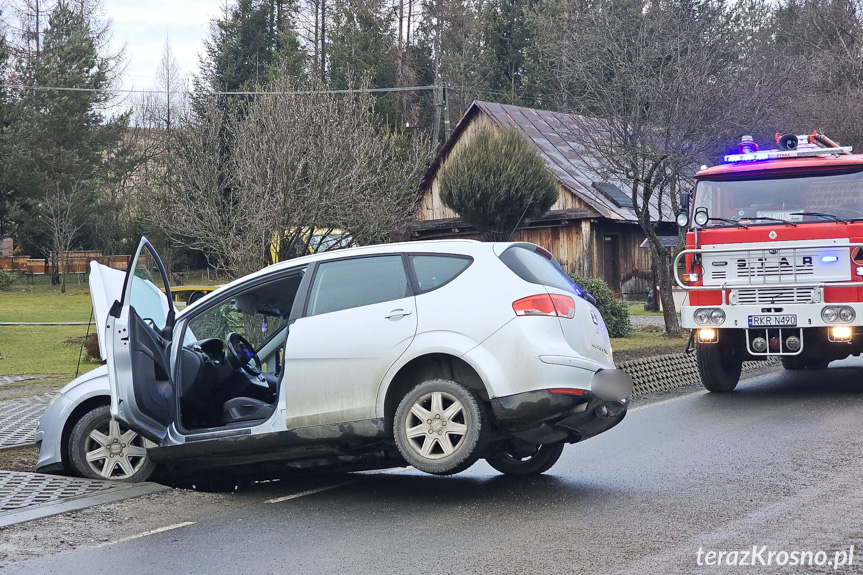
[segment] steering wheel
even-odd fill
[[[254,376],[259,376],[262,372],[262,363],[253,345],[248,340],[238,333],[232,331],[228,336],[226,349],[228,363],[235,369],[240,368],[247,373]],[[254,366],[250,365],[250,361],[254,361]]]

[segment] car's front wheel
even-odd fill
[[[488,442],[490,427],[485,407],[470,390],[458,383],[450,380],[437,379],[424,382],[409,392],[402,400],[396,410],[393,426],[395,440],[400,453],[407,463],[421,471],[439,475],[455,474],[466,469],[476,462],[483,453]]]
[[[486,457],[487,463],[496,470],[506,475],[521,476],[539,475],[550,469],[560,459],[565,443],[537,445],[517,445],[511,442],[506,442]]]
[[[95,479],[108,479],[126,482],[136,482],[145,481],[151,474],[155,466],[147,455],[147,440],[134,431],[122,425],[111,417],[110,406],[104,405],[95,408],[83,415],[75,425],[71,433],[69,444],[70,461],[74,471],[80,476]]]

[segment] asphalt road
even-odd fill
[[[636,407],[616,429],[579,445],[567,447],[560,462],[545,476],[520,480],[500,476],[482,462],[456,477],[437,478],[410,471],[355,474],[295,483],[275,482],[233,495],[229,506],[214,500],[190,522],[182,508],[156,532],[99,547],[88,546],[8,566],[2,573],[43,574],[148,573],[230,574],[387,573],[464,574],[614,573],[618,574],[863,572],[863,360],[836,361],[827,371],[777,372],[747,380],[733,394],[715,395],[701,391]],[[708,552],[751,551],[757,545],[756,567],[698,566]],[[842,559],[852,544],[858,549],[851,565],[791,566],[795,552],[812,551],[813,561]]]

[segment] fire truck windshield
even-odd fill
[[[696,209],[705,207],[710,218],[706,227],[717,227],[735,225],[739,222],[748,225],[776,225],[776,220],[783,220],[795,224],[800,223],[863,219],[863,171],[823,173],[764,178],[762,172],[757,179],[711,180],[702,180],[697,183],[694,202]]]

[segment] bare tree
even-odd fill
[[[157,104],[155,111],[157,124],[167,135],[175,128],[179,118],[183,115],[188,106],[186,85],[169,40],[166,39],[155,77],[155,96]]]
[[[761,3],[743,1],[729,6],[720,0],[674,0],[667,2],[649,2],[645,0],[565,0],[558,11],[546,11],[534,17],[544,39],[543,54],[553,65],[559,106],[582,115],[572,139],[590,148],[601,161],[593,168],[599,178],[621,182],[628,190],[640,225],[646,235],[657,275],[667,334],[679,336],[680,330],[671,290],[673,285],[672,250],[662,244],[656,229],[659,221],[673,219],[679,191],[687,187],[695,167],[707,158],[716,156],[742,133],[749,133],[782,100],[783,91],[792,76],[774,62],[761,34],[768,13]]]
[[[83,220],[85,195],[77,184],[73,184],[72,189],[64,190],[58,185],[44,197],[40,205],[39,216],[45,223],[49,231],[51,263],[52,285],[61,284],[61,293],[66,293],[66,277],[69,271],[69,254],[78,233],[83,226]]]
[[[311,230],[325,234],[337,230],[349,234],[359,245],[385,241],[389,233],[412,217],[416,204],[415,183],[428,158],[424,142],[407,142],[382,130],[373,110],[374,99],[368,94],[296,94],[298,85],[281,75],[266,89],[274,93],[259,96],[243,118],[229,120],[223,131],[225,112],[211,102],[198,123],[177,134],[166,171],[169,185],[153,205],[157,214],[155,223],[168,231],[174,241],[206,252],[215,266],[237,276],[259,268],[268,261],[274,240],[287,247],[301,243],[299,253],[307,251]],[[320,82],[313,79],[307,88],[320,89]]]

